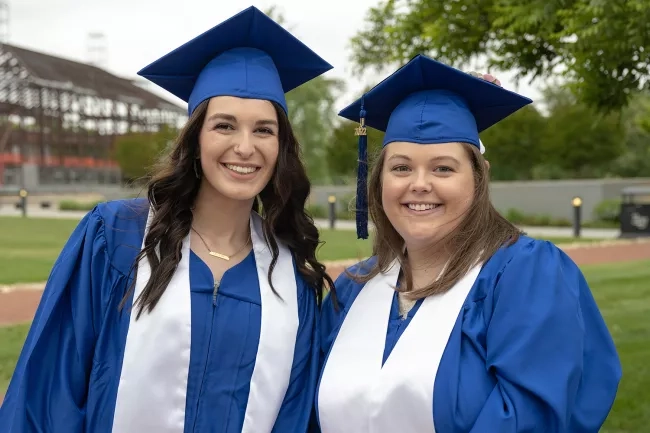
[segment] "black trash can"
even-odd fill
[[[621,205],[620,216],[620,224],[621,238],[627,238],[650,237],[650,186],[637,186],[625,188],[622,192],[623,198]]]

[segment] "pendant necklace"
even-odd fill
[[[250,241],[250,234],[248,239],[241,249],[229,256],[227,255],[212,251],[206,242],[198,231],[195,230],[194,227],[191,227],[193,231],[197,234],[207,250],[208,250],[209,254],[209,255],[228,261],[230,260],[230,258],[238,254],[242,251],[243,251]]]

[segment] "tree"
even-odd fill
[[[348,183],[356,179],[358,156],[358,137],[354,132],[358,124],[344,119],[334,131],[332,138],[326,150],[326,160],[330,175],[335,183]],[[368,158],[371,163],[376,155],[380,152],[384,136],[383,132],[367,127]]]
[[[543,173],[545,167],[546,173],[553,172],[557,175],[541,177],[555,177],[590,178],[606,176],[612,174],[612,161],[616,160],[624,151],[625,133],[620,115],[600,113],[573,98],[566,88],[554,88],[543,91],[550,110],[541,147],[543,167],[538,167],[537,173]]]
[[[650,173],[650,94],[646,93],[641,93],[633,98],[630,104],[622,114],[622,122],[624,126],[626,135],[623,154],[613,162],[612,167],[613,174],[624,177],[647,177]]]
[[[289,111],[289,118],[295,134],[301,145],[303,157],[306,165],[308,175],[314,184],[326,182],[330,177],[325,163],[326,149],[331,139],[335,124],[335,104],[338,93],[343,90],[343,84],[341,80],[320,76],[287,93],[286,98]]]
[[[518,111],[482,133],[481,138],[486,147],[485,157],[491,162],[491,179],[496,180],[527,180],[532,178],[532,168],[536,165],[542,163],[542,143],[545,137],[545,129],[547,120],[534,106],[530,105]]]
[[[151,168],[171,147],[178,133],[175,129],[164,125],[157,133],[131,133],[116,137],[114,156],[122,172],[123,177],[130,181],[140,179],[148,175]]]
[[[352,60],[358,73],[372,66],[379,72],[396,64],[403,64],[417,54],[424,53],[456,67],[467,67],[470,61],[480,56],[487,56],[489,66],[514,71],[517,79],[555,76],[560,73],[564,75],[581,102],[602,112],[616,111],[626,106],[633,92],[643,87],[650,63],[650,2],[643,0],[555,0],[543,1],[515,0],[469,0],[465,1],[419,0],[382,0],[379,5],[370,9],[366,17],[366,27],[352,38]]]
[[[339,94],[345,90],[344,82],[340,79],[327,77],[321,75],[287,93],[286,98],[289,111],[289,118],[295,134],[301,145],[303,157],[306,165],[308,175],[313,183],[324,183],[330,181],[327,166],[324,162],[326,157],[326,148],[330,142],[335,125],[336,119],[335,103]],[[281,25],[287,27],[285,17],[274,6],[267,9],[265,13]]]

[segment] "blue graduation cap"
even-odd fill
[[[422,55],[418,55],[347,107],[340,111],[339,116],[360,123],[355,133],[359,136],[359,162],[357,178],[357,236],[364,239],[368,238],[367,219],[367,155],[366,126],[385,132],[383,146],[396,141],[424,144],[463,142],[482,148],[479,133],[532,102],[532,100],[482,79],[461,71]]]
[[[251,6],[179,47],[142,69],[137,73],[188,103],[188,111],[190,115],[202,101],[215,96],[230,96],[268,100],[279,103],[288,114],[285,93],[329,70],[333,67],[277,23],[255,7]]]

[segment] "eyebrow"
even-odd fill
[[[237,121],[236,117],[232,115],[223,113],[216,113],[209,116],[208,121],[218,120],[219,119],[233,122]],[[267,125],[278,126],[278,121],[271,119],[264,119],[256,121],[256,125]]]
[[[442,161],[447,160],[457,164],[461,163],[455,158],[451,156],[444,155],[442,156],[437,156],[430,159],[430,162],[437,161]],[[408,161],[412,161],[412,158],[406,155],[402,154],[394,154],[387,160],[398,159],[404,159]]]

